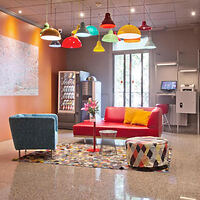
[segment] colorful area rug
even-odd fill
[[[117,155],[115,152],[112,146],[104,146],[103,153],[101,154],[98,152],[95,153],[89,152],[86,150],[93,147],[93,145],[76,143],[72,143],[74,144],[61,144],[57,145],[57,148],[53,154],[53,158],[51,158],[51,153],[52,152],[43,150],[44,151],[35,151],[22,157],[18,159],[13,159],[13,161],[27,162],[32,163],[40,163],[60,165],[74,166],[83,167],[97,168],[112,169],[130,169],[128,165],[127,164],[126,155],[126,151],[125,146],[117,146]],[[164,169],[162,169],[158,171],[167,172],[168,168]]]

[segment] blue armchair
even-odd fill
[[[46,149],[55,150],[58,140],[58,119],[56,114],[19,114],[9,117],[9,122],[14,144],[16,150],[19,150],[19,158],[20,156],[20,150],[24,150],[31,149]]]

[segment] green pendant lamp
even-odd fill
[[[49,28],[50,28],[49,24],[46,22],[44,25],[43,29],[41,30],[40,35],[41,36],[44,31]]]
[[[85,24],[84,22],[81,22],[80,27],[75,35],[79,37],[89,37],[90,35],[89,31],[86,29]]]
[[[102,39],[103,42],[107,42],[114,43],[118,42],[118,39],[117,34],[116,36],[113,32],[113,30],[109,30],[108,34],[104,35]]]

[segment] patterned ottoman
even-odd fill
[[[136,167],[148,167],[148,168],[166,166],[168,165],[168,140],[157,137],[134,137],[126,140],[126,147],[127,161],[129,166]]]

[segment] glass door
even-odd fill
[[[148,107],[149,105],[149,53],[135,53],[131,54],[124,54],[114,55],[114,106],[138,107]]]

